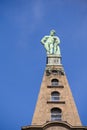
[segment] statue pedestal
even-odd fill
[[[47,55],[47,57],[46,64],[49,65],[61,65],[61,61],[62,57],[57,55]]]

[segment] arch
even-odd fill
[[[56,121],[61,120],[62,114],[62,110],[59,108],[52,108],[51,111],[51,119],[52,121]]]
[[[51,94],[51,101],[59,101],[60,99],[60,93],[57,91],[53,91]]]
[[[58,86],[59,82],[59,80],[57,79],[52,79],[51,81],[51,85],[54,86]]]
[[[49,128],[53,126],[58,126],[68,129],[75,129],[75,127],[74,127],[70,124],[68,122],[62,121],[50,121],[46,123],[43,125],[44,130],[47,128]],[[78,128],[79,130],[79,127]]]
[[[54,74],[57,74],[59,72],[56,70],[52,70],[53,75]]]

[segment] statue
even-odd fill
[[[55,32],[56,34],[55,30],[51,30],[50,33],[50,35],[48,36],[44,36],[41,40],[41,42],[44,46],[46,50],[48,56],[49,55],[56,55],[61,56],[60,51],[60,46],[59,48],[60,41],[59,37],[55,36]]]

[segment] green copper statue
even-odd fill
[[[44,46],[46,50],[48,56],[49,55],[56,55],[61,56],[60,51],[60,46],[59,48],[60,41],[59,37],[55,36],[55,32],[56,34],[55,30],[51,30],[50,33],[50,35],[48,36],[44,36],[41,40],[41,42]]]

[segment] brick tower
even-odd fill
[[[37,129],[44,130],[72,130],[70,129],[77,130],[83,130],[87,129],[87,127],[83,127],[80,120],[76,106],[70,89],[66,76],[63,66],[61,63],[61,57],[59,45],[60,41],[58,37],[56,36],[54,36],[55,32],[56,31],[52,30],[50,36],[45,36],[41,41],[45,48],[47,53],[46,66],[42,82],[35,110],[32,121],[32,125],[30,126],[26,126],[22,127],[22,130],[39,130]],[[53,40],[54,38],[54,42]],[[50,46],[47,46],[48,45]]]

